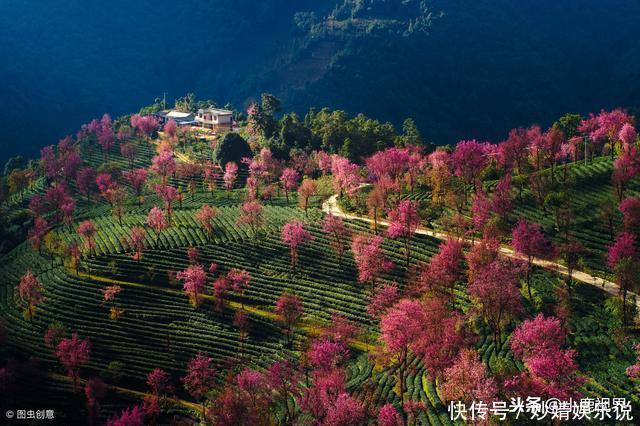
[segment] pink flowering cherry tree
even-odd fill
[[[247,201],[241,206],[240,210],[240,214],[236,222],[240,225],[247,225],[250,227],[253,237],[256,238],[259,230],[262,228],[264,222],[263,215],[263,207],[259,202],[255,201]]]
[[[626,375],[632,379],[637,379],[640,375],[640,344],[637,343],[633,345],[633,349],[635,350],[636,354],[636,359],[635,363],[628,367],[627,367],[626,371]]]
[[[468,404],[479,401],[489,404],[496,399],[498,391],[496,381],[489,376],[485,364],[481,361],[477,351],[470,349],[461,351],[454,365],[448,368],[444,372],[444,383],[442,387],[442,394],[445,402],[456,401],[461,401]]]
[[[142,253],[146,246],[146,232],[144,228],[138,226],[131,228],[131,229],[128,235],[124,236],[122,241],[123,245],[133,252],[132,258],[137,261],[140,261],[142,257]]]
[[[402,416],[396,409],[393,405],[388,403],[384,405],[379,409],[378,414],[377,421],[379,426],[404,426],[404,420]]]
[[[159,122],[155,117],[151,116],[141,116],[136,114],[131,117],[130,121],[131,127],[137,130],[138,134],[146,138],[147,142],[149,142],[152,136],[159,126]]]
[[[43,240],[50,228],[48,222],[42,216],[38,216],[34,219],[34,223],[28,234],[28,240],[33,248],[41,253]]]
[[[521,218],[513,229],[512,234],[512,243],[516,253],[524,256],[527,261],[526,280],[529,299],[533,301],[531,289],[531,280],[533,269],[533,262],[534,258],[548,259],[553,257],[555,251],[550,241],[546,239],[539,224],[530,223]]]
[[[518,282],[521,271],[521,266],[501,258],[496,259],[475,273],[469,286],[468,292],[475,304],[475,311],[492,330],[494,344],[498,345],[501,341],[504,328],[515,318],[523,312]]]
[[[409,200],[403,200],[398,203],[397,207],[388,212],[389,226],[387,230],[388,236],[393,239],[398,238],[403,239],[406,258],[406,266],[408,269],[411,258],[411,240],[419,226],[420,220],[417,203]]]
[[[151,170],[159,176],[161,177],[162,182],[162,186],[166,186],[168,177],[169,177],[175,173],[177,169],[177,165],[175,159],[173,155],[170,151],[166,150],[162,150],[157,156],[153,157],[152,161]]]
[[[171,383],[171,376],[165,371],[160,368],[156,368],[147,374],[147,384],[153,394],[159,397],[172,393],[174,389]]]
[[[120,148],[121,156],[128,160],[129,164],[129,169],[133,169],[137,154],[137,146],[132,143],[121,143]],[[118,134],[118,138],[121,139],[125,135],[121,135],[121,130]]]
[[[219,213],[217,209],[205,203],[200,209],[195,212],[194,216],[195,218],[205,231],[210,240],[213,235],[213,220],[217,217]]]
[[[113,285],[107,287],[102,290],[103,298],[103,304],[108,304],[110,312],[109,318],[112,320],[117,320],[122,314],[123,310],[118,307],[117,301],[117,297],[122,291],[122,287],[118,285]]]
[[[305,229],[304,223],[300,221],[292,221],[284,225],[282,229],[282,239],[290,248],[292,270],[295,271],[298,263],[298,250],[300,246],[314,240],[314,236],[309,231]]]
[[[42,293],[43,288],[41,283],[31,271],[27,271],[21,278],[17,287],[18,295],[21,301],[26,305],[25,312],[25,316],[27,316],[32,323],[36,307],[44,301],[44,297]]]
[[[428,265],[422,271],[419,278],[419,282],[421,290],[439,297],[455,306],[455,284],[461,280],[463,276],[463,243],[456,239],[451,238],[440,244],[438,253],[432,257]]]
[[[640,282],[640,263],[636,246],[636,239],[634,235],[628,232],[624,232],[618,235],[614,244],[609,247],[607,260],[608,266],[616,273],[616,281],[619,287],[619,291],[622,296],[623,307],[622,311],[623,315],[623,323],[627,324],[627,297],[628,291]]]
[[[298,296],[288,293],[283,293],[276,302],[275,308],[275,312],[278,320],[282,325],[284,329],[287,343],[288,346],[291,346],[292,340],[293,329],[296,324],[301,318],[304,312],[304,308],[301,300]]]
[[[148,175],[147,169],[142,168],[126,171],[123,173],[123,177],[133,190],[136,196],[138,201],[138,205],[142,205],[142,198],[145,185]]]
[[[61,364],[67,369],[68,375],[72,378],[74,391],[77,388],[79,374],[81,367],[85,365],[89,360],[91,348],[91,344],[89,339],[81,339],[77,332],[73,332],[71,337],[62,339],[58,344],[56,350],[56,356]]]
[[[237,163],[233,162],[228,162],[224,167],[223,181],[227,192],[228,197],[229,191],[233,189],[238,176],[238,167]]]
[[[205,409],[206,395],[215,385],[216,370],[213,365],[213,359],[200,353],[188,362],[187,367],[186,374],[182,379],[185,388],[191,396],[202,403],[202,414],[205,415]]]
[[[388,358],[393,364],[398,379],[400,400],[404,405],[406,388],[406,382],[408,371],[410,356],[410,352],[413,347],[414,343],[422,339],[424,328],[424,311],[420,302],[416,300],[406,299],[402,299],[389,309],[381,319],[380,326],[381,340],[384,345],[383,349]]]
[[[370,298],[367,308],[368,315],[373,319],[378,319],[387,312],[387,310],[400,300],[400,292],[396,283],[385,283],[375,289],[373,294]]]
[[[351,230],[346,226],[341,218],[330,213],[328,213],[321,222],[323,232],[330,236],[331,246],[338,256],[338,263],[341,267],[344,253],[348,247],[348,243],[351,236]]]
[[[310,198],[316,194],[318,189],[317,185],[315,181],[310,179],[305,179],[303,181],[298,189],[298,198],[299,206],[303,209],[305,213],[305,217],[308,217],[308,210],[310,203]]]
[[[480,174],[485,167],[489,164],[489,159],[486,155],[488,151],[488,144],[479,142],[475,140],[461,141],[457,144],[451,158],[455,175],[461,179],[465,185],[464,194],[466,202],[468,195],[467,187],[472,186],[477,187],[478,185]]]
[[[619,204],[619,208],[623,215],[623,223],[626,230],[632,232],[637,231],[640,226],[640,198],[636,197],[627,197]]]
[[[373,236],[358,234],[353,236],[351,247],[358,270],[358,282],[363,283],[368,283],[375,285],[377,279],[383,274],[389,271],[393,268],[393,263],[385,257],[382,249],[383,237],[378,235]]]
[[[87,252],[91,255],[95,252],[95,237],[97,230],[95,223],[91,220],[85,220],[78,225],[77,233],[84,239],[84,247]]]
[[[564,349],[564,343],[565,339],[560,320],[553,317],[545,318],[541,313],[533,319],[523,322],[514,332],[511,339],[511,348],[515,357],[523,362],[526,370],[505,381],[504,385],[508,393],[514,393],[521,396],[526,395],[538,395],[544,398],[557,398],[563,400],[571,398],[580,398],[580,388],[586,379],[578,375],[578,367],[575,360],[576,352],[572,349]]]
[[[207,278],[206,273],[201,265],[192,265],[183,271],[179,272],[176,277],[178,280],[183,281],[183,289],[188,296],[191,303],[194,307],[198,307],[201,302],[201,295],[205,289]]]
[[[163,210],[156,206],[154,206],[148,214],[146,221],[146,225],[150,227],[154,231],[156,235],[156,244],[158,243],[162,232],[163,231],[169,228],[169,223],[167,219]]]
[[[297,187],[300,176],[298,172],[293,168],[286,168],[282,171],[282,175],[280,177],[280,181],[285,192],[287,203],[289,203],[289,192],[294,191]]]
[[[248,271],[235,268],[229,270],[226,276],[228,282],[230,287],[235,293],[239,295],[241,299],[242,307],[244,310],[244,294],[246,290],[250,287],[251,280],[251,276]]]
[[[103,150],[105,157],[105,161],[109,161],[109,152],[115,144],[115,137],[112,126],[112,120],[109,114],[104,114],[100,122],[100,128],[97,135],[98,137],[98,142],[101,146]]]

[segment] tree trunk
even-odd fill
[[[531,280],[532,264],[532,260],[533,259],[529,258],[528,263],[527,273],[526,276],[527,286],[529,298],[530,301],[533,302],[531,288]]]
[[[374,207],[373,212],[374,226],[374,230],[375,234],[378,234],[378,220],[377,207]]]
[[[406,267],[408,271],[410,263],[411,256],[410,247],[411,243],[410,236],[407,236],[406,240],[405,241],[406,261]]]
[[[623,305],[622,309],[623,317],[623,325],[627,325],[627,289],[625,288],[623,288]]]
[[[400,388],[399,390],[400,394],[400,398],[402,406],[404,406],[404,402],[405,376],[405,367],[407,355],[405,350],[403,353],[400,366],[399,367],[399,373],[400,379],[399,384]]]
[[[500,325],[502,317],[503,312],[504,311],[500,310],[495,324],[494,326],[495,328],[495,333],[494,350],[498,345],[501,340],[501,329]]]

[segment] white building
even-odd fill
[[[170,120],[174,120],[178,126],[185,126],[194,125],[198,124],[193,113],[189,113],[172,110],[167,111],[163,111],[153,114],[160,119],[161,124],[164,124]]]
[[[233,126],[233,115],[232,111],[214,108],[199,109],[194,120],[203,127],[219,130],[220,129],[231,130]]]

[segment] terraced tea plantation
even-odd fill
[[[133,408],[145,423],[198,422],[205,424],[251,424],[384,425],[381,407],[393,408],[401,424],[449,425],[465,423],[451,417],[449,402],[466,396],[451,397],[456,365],[474,369],[495,399],[536,391],[552,397],[626,398],[635,413],[640,406],[637,388],[625,370],[636,361],[634,311],[621,307],[620,299],[583,279],[568,287],[566,277],[547,269],[504,259],[496,251],[476,252],[478,233],[468,235],[472,243],[451,233],[447,242],[415,231],[454,214],[453,208],[431,209],[433,185],[422,179],[412,192],[405,187],[393,194],[394,207],[383,200],[379,216],[393,223],[376,230],[366,219],[328,217],[328,197],[341,192],[340,207],[364,215],[366,202],[373,205],[383,184],[344,157],[326,155],[331,167],[322,170],[320,153],[309,154],[305,167],[273,159],[269,150],[258,151],[253,159],[241,159],[238,172],[221,167],[213,178],[202,171],[215,149],[166,145],[162,134],[152,141],[136,136],[127,141],[137,149],[134,158],[123,158],[119,141],[109,150],[109,161],[95,139],[88,136],[73,147],[98,177],[90,184],[65,176],[66,169],[47,177],[47,159],[42,160],[43,175],[35,177],[27,188],[4,201],[11,218],[25,216],[25,228],[13,231],[28,237],[0,258],[0,313],[7,340],[0,350],[2,389],[10,389],[1,407],[29,407],[37,396],[57,413],[56,424],[137,424],[116,422]],[[606,215],[606,206],[615,204],[611,176],[614,166],[610,157],[597,157],[593,161],[568,164],[570,207],[575,213],[570,235],[587,249],[575,268],[621,283],[618,270],[611,270],[605,260],[622,222],[621,213]],[[513,227],[520,218],[541,225],[535,229],[557,243],[564,241],[552,208],[541,208],[529,187],[511,191],[513,208],[503,226]],[[553,370],[562,374],[539,377],[529,355],[554,339],[565,363]],[[533,348],[516,350],[528,323],[547,320],[556,328],[539,336]],[[90,356],[62,353],[74,333],[90,342]],[[148,173],[141,198],[122,172],[137,169]],[[640,182],[633,178],[626,187],[626,196],[640,195]],[[167,375],[161,387],[148,376],[158,368]],[[488,293],[477,296],[482,279],[496,286]],[[496,192],[496,179],[482,181],[488,193]],[[467,220],[474,215],[470,202],[460,210]],[[216,371],[193,366],[204,358]],[[180,167],[196,166],[197,172],[180,174]],[[417,323],[420,318],[433,318],[438,324]],[[162,191],[168,188],[176,192],[168,201]],[[242,286],[233,280],[239,275],[249,278]],[[93,388],[98,376],[106,391]],[[442,341],[442,348],[428,348],[433,341]],[[433,361],[444,363],[434,375]],[[427,312],[425,306],[434,301],[439,305]],[[65,155],[59,147],[53,157]],[[446,252],[457,244],[459,252]],[[469,395],[482,395],[475,387]],[[501,244],[512,244],[508,235]]]
[[[613,280],[613,274],[606,264],[607,248],[614,242],[616,234],[622,226],[622,215],[617,209],[618,202],[614,187],[611,182],[613,163],[609,155],[593,159],[586,164],[582,161],[567,165],[569,185],[568,195],[570,207],[574,214],[570,232],[571,237],[583,244],[586,249],[579,269]],[[509,217],[509,222],[512,226],[520,218],[540,224],[545,233],[556,243],[561,243],[564,235],[558,228],[552,207],[545,209],[537,202],[529,186],[524,186],[518,196],[514,196],[514,208]],[[398,198],[419,202],[424,206],[428,206],[431,199],[431,192],[419,189],[412,192],[403,192]],[[626,197],[640,197],[640,179],[632,179],[626,187]],[[366,211],[345,202],[342,206],[347,210],[365,215]],[[487,180],[484,187],[491,192],[495,187],[496,181]],[[464,215],[471,217],[471,199]],[[371,188],[362,190],[367,193]]]
[[[93,355],[87,370],[108,376],[110,364],[121,363],[123,377],[117,385],[144,392],[146,374],[154,368],[162,368],[179,378],[190,357],[199,352],[205,353],[230,370],[240,362],[263,368],[284,357],[288,351],[280,327],[274,322],[273,305],[283,291],[293,292],[302,298],[306,313],[303,327],[299,330],[296,349],[302,347],[306,334],[329,319],[331,313],[339,313],[361,325],[370,324],[365,311],[368,292],[355,279],[356,267],[349,255],[340,267],[326,237],[313,222],[322,214],[317,210],[311,211],[310,220],[315,242],[301,251],[299,265],[295,273],[291,271],[288,251],[276,232],[286,220],[305,216],[296,208],[267,207],[267,234],[256,241],[229,218],[236,214],[237,207],[224,206],[214,224],[215,234],[211,242],[186,211],[177,212],[174,224],[157,242],[151,237],[141,260],[133,260],[119,242],[129,226],[141,224],[142,220],[130,214],[122,226],[112,217],[96,218],[100,231],[96,239],[96,255],[85,260],[78,273],[61,259],[50,260],[24,244],[4,259],[1,297],[2,314],[10,331],[10,350],[25,351],[43,360],[53,372],[62,374],[51,351],[42,346],[42,337],[49,323],[58,322],[92,340]],[[583,388],[589,396],[624,396],[639,403],[624,373],[624,367],[634,360],[628,341],[619,349],[608,331],[607,313],[603,306],[604,293],[586,285],[579,285],[576,290],[572,340],[580,352],[584,374],[592,377]],[[198,247],[201,263],[218,263],[220,272],[236,267],[249,271],[252,277],[251,286],[242,299],[238,298],[221,312],[216,311],[208,298],[198,310],[193,308],[177,284],[171,281],[169,272],[183,270],[188,264],[186,252],[187,247]],[[353,361],[348,368],[348,387],[357,396],[380,405],[386,402],[398,403],[393,370],[379,370],[372,365],[362,347],[353,347]],[[434,383],[416,358],[407,389],[412,399],[422,401],[428,409],[419,417],[430,424],[452,424]],[[27,269],[33,270],[44,284],[46,303],[39,308],[33,322],[26,320],[15,306],[15,284]],[[483,360],[490,368],[506,359],[514,368],[523,367],[512,360],[505,337],[499,348],[494,346],[489,333],[482,334],[476,345]],[[123,313],[117,321],[108,320],[108,308],[103,305],[101,290],[114,283],[124,288],[118,300]],[[560,285],[559,277],[539,270],[534,280],[540,299],[554,303],[552,289]],[[232,325],[234,309],[239,309],[239,302],[246,304],[250,313],[250,336],[240,347],[238,330]],[[415,239],[414,257],[425,262],[437,251],[438,241],[423,237]],[[389,241],[385,246],[385,254],[398,265],[404,263],[400,245]],[[405,283],[407,271],[398,266],[385,278]],[[464,311],[470,304],[461,284],[458,289],[458,303]],[[73,394],[68,386],[55,392],[61,406],[69,402],[60,393]],[[369,232],[361,223],[353,222],[349,225],[356,231]],[[60,229],[64,238],[73,238],[68,230]],[[121,407],[129,401],[121,393]]]

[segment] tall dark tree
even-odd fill
[[[241,164],[243,158],[249,158],[253,157],[252,151],[247,142],[243,137],[236,133],[231,132],[226,134],[222,140],[217,144],[213,152],[213,159],[215,163],[224,168],[227,163],[234,162],[237,164]]]

